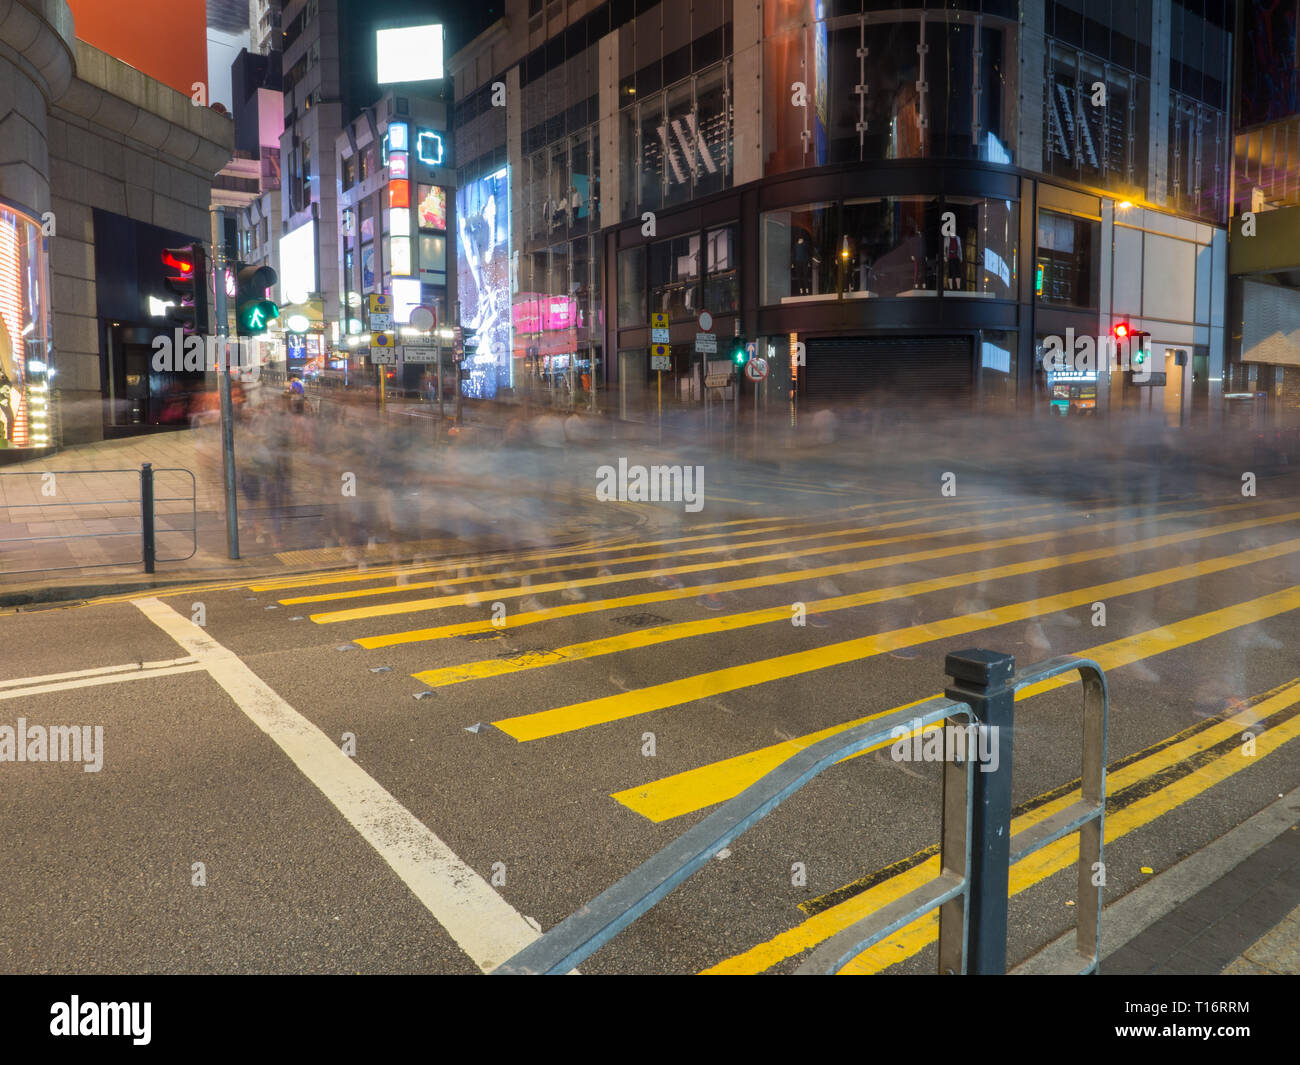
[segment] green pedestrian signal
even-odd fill
[[[733,341],[732,356],[734,363],[738,366],[742,366],[748,361],[748,355],[745,341],[738,337]]]
[[[242,335],[260,335],[266,333],[271,320],[279,317],[279,307],[266,296],[269,291],[278,281],[278,275],[272,267],[240,264],[238,266],[237,277],[236,317],[238,332]]]

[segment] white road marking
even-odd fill
[[[190,655],[175,659],[146,662],[135,662],[118,665],[19,678],[0,680],[0,688],[41,684],[83,677],[105,675],[114,673],[157,669],[163,667],[193,663],[195,659]]]
[[[202,664],[195,662],[188,664],[145,670],[137,669],[127,672],[94,676],[21,688],[11,688],[0,690],[0,701],[27,697],[36,695],[125,682],[200,671],[205,668]]]
[[[339,746],[259,678],[238,656],[212,639],[205,631],[156,597],[132,600],[139,609],[199,662],[256,726],[265,732],[390,866],[468,956],[485,972],[495,968],[540,936],[538,932],[477,873],[456,856],[447,845],[344,753]]]

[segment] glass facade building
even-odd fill
[[[1222,366],[1224,261],[1231,183],[1229,112],[1236,4],[1222,0],[973,0],[908,6],[906,0],[621,0],[532,8],[521,0],[516,11],[453,58],[461,185],[508,166],[511,178],[515,385],[638,418],[652,389],[652,316],[667,314],[669,366],[661,384],[677,402],[699,402],[704,377],[721,369],[726,339],[739,335],[776,364],[763,393],[770,400],[868,397],[881,388],[907,391],[920,402],[1030,406],[1055,413],[1089,413],[1132,399],[1114,365],[1064,389],[1041,369],[1043,338],[1066,333],[1104,335],[1120,317],[1150,334],[1156,361],[1167,348],[1171,373],[1164,402],[1173,420],[1210,401],[1211,364]],[[701,312],[710,312],[720,354],[698,354],[694,340]],[[1180,372],[1193,348],[1204,373]]]

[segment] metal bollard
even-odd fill
[[[142,556],[145,574],[155,573],[156,550],[154,518],[154,484],[152,463],[143,463],[140,473],[140,491],[142,534]]]
[[[947,654],[944,669],[953,682],[943,693],[947,698],[967,703],[981,728],[995,729],[992,739],[997,748],[997,770],[985,773],[981,765],[974,774],[970,868],[969,930],[967,970],[969,974],[1005,974],[1011,831],[1014,688],[1010,685],[1014,672],[1014,657],[993,651],[973,649]]]

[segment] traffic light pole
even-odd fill
[[[228,549],[228,558],[236,559],[240,558],[237,512],[236,478],[233,439],[233,419],[230,356],[226,339],[228,335],[225,277],[226,260],[224,247],[225,221],[225,207],[216,207],[216,225],[213,246],[213,284],[217,336],[221,341],[218,346],[223,356],[224,365],[219,364],[217,368],[220,392],[221,427]]]

